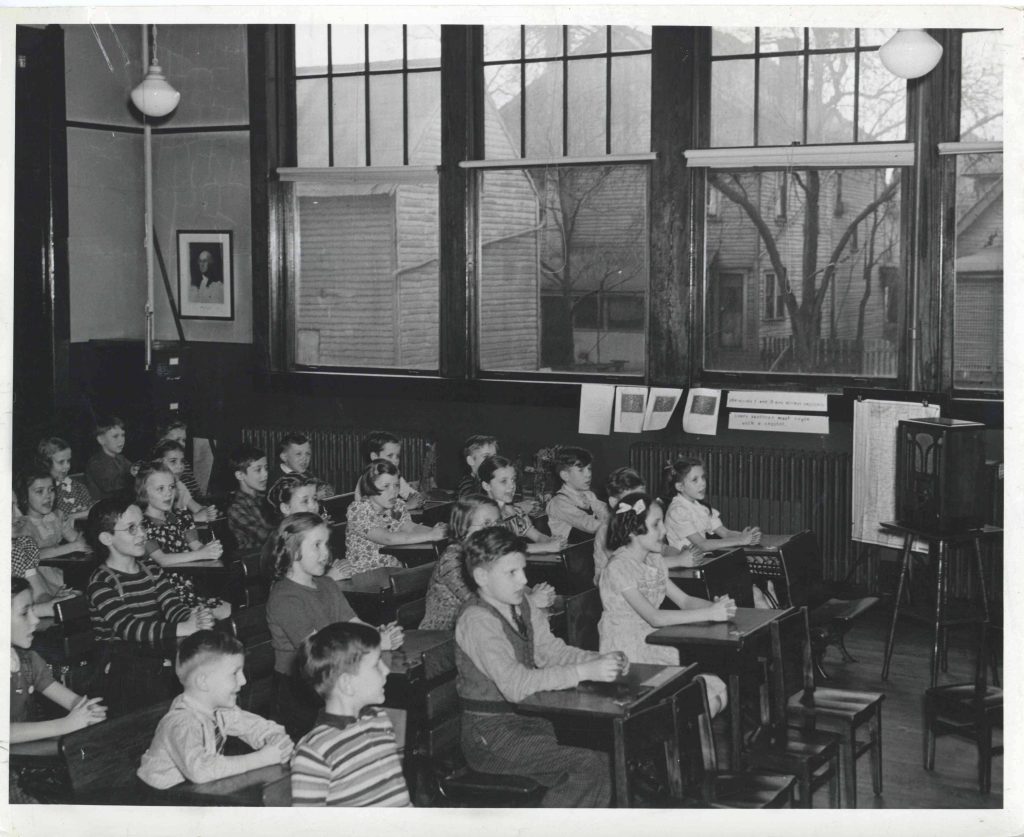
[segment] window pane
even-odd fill
[[[366,31],[364,26],[332,25],[331,30],[331,51],[332,68],[334,72],[362,72],[365,68],[365,43]]]
[[[438,347],[437,186],[396,186],[380,183],[355,194],[308,195],[297,199],[298,273],[294,290],[295,331],[294,340],[295,359],[299,365],[437,369]],[[434,222],[423,223],[425,216]]]
[[[296,25],[295,30],[295,60],[296,76],[325,73],[327,64],[327,27],[322,25],[316,26],[304,26]]]
[[[853,53],[812,54],[808,58],[808,110],[807,143],[850,143],[854,141],[854,75],[855,57]]]
[[[895,377],[898,334],[886,317],[881,279],[900,265],[899,180],[887,169],[853,169],[842,171],[843,212],[836,213],[837,170],[790,171],[787,216],[781,223],[775,216],[779,173],[709,172],[709,177],[721,193],[718,222],[706,226],[705,366],[711,370]],[[791,291],[798,313],[794,319],[787,310],[786,291]],[[864,210],[867,214],[857,227],[857,247],[850,227]],[[814,254],[813,264],[804,264],[806,254]]]
[[[760,63],[758,145],[785,145],[803,141],[802,95],[803,85],[803,59],[799,57],[761,59]]]
[[[860,46],[880,46],[885,44],[898,30],[894,28],[860,28]]]
[[[954,387],[969,389],[1003,389],[1003,197],[1002,154],[964,155],[957,158],[956,294],[954,320]]]
[[[754,144],[754,60],[733,60],[712,63],[711,124],[711,145],[716,147],[725,146],[746,146]]]
[[[625,51],[645,49],[651,49],[651,26],[611,26],[612,51]]]
[[[481,172],[479,216],[479,352],[481,369],[492,371],[562,371],[600,374],[612,371],[641,375],[644,371],[646,338],[642,326],[647,303],[647,167],[635,165],[532,168],[527,170]],[[602,322],[590,300],[600,295],[629,296],[633,301],[614,304],[608,309],[615,324]]]
[[[366,166],[365,99],[364,76],[336,78],[332,80],[334,102],[334,166]]]
[[[858,133],[858,142],[885,141],[899,141],[906,139],[906,81],[895,76],[882,65],[877,52],[865,52],[860,54],[860,103]]]
[[[376,166],[403,165],[403,108],[402,75],[370,76],[370,130],[371,164]]]
[[[369,63],[370,69],[398,69],[402,68],[403,48],[403,29],[401,25],[370,25],[369,30]]]
[[[809,28],[809,49],[829,49],[854,47],[856,30],[852,28]]]
[[[755,28],[723,28],[713,27],[712,32],[712,55],[750,54],[754,52],[755,34]]]
[[[322,167],[329,165],[329,140],[327,123],[328,103],[328,84],[326,79],[297,79],[296,84],[297,114],[297,161],[299,166]]]
[[[440,67],[440,25],[408,25],[406,32],[408,67]]]
[[[1000,41],[1002,35],[1000,31],[963,33],[962,62],[961,139],[967,141],[1003,141],[1002,121],[1003,107],[1003,71]]]
[[[521,75],[519,65],[499,65],[484,67],[485,100],[484,113],[485,159],[505,159],[521,157],[520,136],[521,115],[520,111]]]
[[[563,157],[563,111],[564,101],[562,67],[562,62],[544,62],[526,66],[527,79],[526,94],[526,155],[532,157]],[[518,110],[518,100],[514,103]]]
[[[802,28],[792,27],[761,27],[760,32],[760,52],[775,52],[801,50],[804,45],[804,36]]]
[[[561,26],[525,26],[525,58],[557,57],[563,54],[563,38]]]
[[[606,26],[568,26],[568,32],[569,54],[579,55],[584,54],[599,54],[608,52],[607,31]]]
[[[568,66],[568,155],[604,154],[606,149],[606,58],[571,61]]]
[[[484,61],[514,60],[519,58],[521,53],[521,26],[507,26],[489,25],[484,27]]]
[[[410,73],[408,77],[409,165],[439,165],[441,160],[440,153],[440,72],[428,72],[426,73]]]
[[[650,151],[650,129],[651,117],[650,108],[651,60],[649,54],[612,58],[611,109],[611,153],[641,153]]]

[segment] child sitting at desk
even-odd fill
[[[761,533],[759,528],[747,526],[743,531],[730,530],[724,526],[717,510],[706,504],[706,481],[703,462],[697,458],[683,457],[665,468],[665,485],[664,496],[671,499],[665,517],[665,525],[668,542],[672,547],[681,548],[688,542],[703,550],[713,550],[755,544],[760,541]]]
[[[411,803],[398,755],[395,732],[387,713],[376,705],[384,703],[384,688],[389,669],[381,659],[381,636],[370,627],[357,623],[335,623],[306,638],[299,653],[299,662],[303,677],[324,701],[315,726],[297,745],[291,766],[292,801],[295,806],[361,806],[410,807]]]
[[[153,788],[165,789],[184,782],[203,783],[235,775],[266,766],[289,763],[294,747],[293,742],[280,725],[237,707],[237,696],[246,681],[244,674],[244,647],[236,638],[219,631],[201,630],[184,639],[178,649],[175,672],[185,691],[175,698],[157,728],[150,746],[142,756],[137,776]],[[252,748],[254,752],[233,756],[224,755],[223,750],[228,736],[237,736]]]
[[[528,543],[527,552],[531,554],[548,554],[561,552],[566,547],[566,539],[544,534],[537,530],[528,514],[513,503],[517,482],[516,469],[507,458],[498,455],[488,457],[479,464],[478,473],[485,494],[496,502],[501,513],[500,524],[517,535],[524,537]]]
[[[22,515],[12,523],[12,535],[28,535],[39,545],[41,559],[52,558],[76,552],[89,552],[89,547],[76,529],[71,518],[55,508],[56,494],[54,480],[49,470],[40,463],[35,463],[28,469],[17,476],[15,483],[15,496]]]
[[[496,437],[488,435],[472,435],[465,441],[462,451],[463,458],[468,468],[468,473],[460,482],[457,488],[457,496],[461,497],[471,494],[479,494],[484,492],[477,473],[480,463],[487,458],[498,454],[498,443]]]
[[[353,572],[358,573],[381,567],[398,567],[402,564],[395,556],[383,554],[379,547],[436,542],[445,539],[448,527],[442,522],[430,527],[414,523],[398,495],[399,478],[396,466],[387,460],[375,460],[364,471],[360,478],[358,487],[363,499],[352,503],[347,510],[346,545],[346,557],[350,561]]]
[[[85,470],[86,486],[93,501],[121,494],[130,494],[132,485],[131,463],[122,453],[126,440],[124,423],[118,416],[100,417],[95,426],[95,437],[100,449],[87,462]]]
[[[606,754],[586,749],[559,745],[551,722],[540,717],[517,714],[513,704],[538,691],[573,688],[584,680],[610,682],[628,670],[629,661],[622,652],[600,654],[571,647],[552,635],[544,612],[532,607],[525,593],[526,540],[504,529],[491,526],[467,537],[464,554],[467,578],[477,594],[466,602],[456,624],[457,687],[463,711],[461,733],[462,750],[469,765],[477,771],[530,777],[548,788],[541,803],[547,807],[598,807],[608,805],[611,790],[609,760]]]
[[[190,512],[194,520],[198,522],[206,522],[215,519],[220,515],[216,506],[203,506],[197,501],[189,488],[183,480],[185,469],[185,450],[182,444],[176,441],[164,439],[157,443],[153,450],[151,457],[154,462],[161,461],[170,471],[175,479],[175,496],[174,509]]]
[[[70,444],[60,437],[48,437],[41,440],[37,447],[37,455],[54,479],[56,490],[55,508],[63,513],[73,521],[84,520],[93,501],[86,486],[81,482],[70,476],[72,453]]]
[[[10,743],[15,744],[60,736],[105,720],[106,708],[98,698],[81,697],[53,679],[48,665],[30,648],[39,619],[34,610],[32,592],[27,581],[18,577],[11,577],[11,636]],[[30,704],[34,695],[41,695],[68,711],[65,716],[51,720],[30,721]],[[13,766],[9,773],[10,802],[24,802],[47,801],[34,799],[20,786],[18,769]]]
[[[187,424],[179,418],[172,416],[157,428],[157,444],[164,441],[174,441],[181,445],[183,450],[187,450],[187,443],[188,431]],[[177,478],[188,490],[194,500],[198,502],[202,499],[202,493],[191,464],[186,459],[183,463],[182,473]]]
[[[319,516],[306,512],[287,516],[277,529],[275,580],[267,602],[266,613],[274,651],[278,706],[277,717],[293,737],[299,737],[309,730],[316,712],[315,695],[299,680],[295,662],[297,650],[309,634],[336,622],[360,621],[335,581],[324,577],[331,560],[329,546],[329,529]],[[382,646],[387,650],[401,647],[404,632],[396,623],[381,626]]]
[[[392,463],[396,468],[400,468],[401,456],[401,441],[392,433],[385,431],[374,431],[364,438],[361,446],[367,462],[383,459]],[[398,496],[410,510],[422,507],[424,499],[423,495],[399,474],[399,487]],[[363,499],[357,482],[354,492],[356,501]]]
[[[548,502],[546,508],[549,526],[552,536],[569,539],[573,530],[586,535],[593,535],[607,521],[609,514],[608,506],[590,490],[592,478],[592,457],[589,451],[578,447],[562,447],[556,449],[552,469],[563,484]]]
[[[104,499],[92,507],[87,523],[87,536],[103,563],[92,573],[87,590],[93,627],[98,650],[98,691],[104,696],[112,713],[119,714],[172,697],[178,690],[171,663],[179,637],[185,637],[230,615],[230,605],[223,603],[213,610],[201,606],[190,608],[182,601],[174,587],[164,576],[159,566],[144,559],[146,538],[142,512],[135,504],[122,497]]]
[[[635,662],[676,665],[680,663],[677,649],[646,644],[646,636],[659,627],[707,621],[723,622],[735,615],[736,607],[731,598],[721,597],[713,603],[687,595],[669,580],[660,553],[664,532],[663,515],[660,504],[644,493],[634,492],[621,499],[609,524],[608,547],[614,551],[601,577],[599,586],[603,609],[599,626],[600,650],[621,649]],[[726,687],[721,679],[713,675],[699,675],[704,680],[712,716],[726,706]],[[679,610],[661,610],[660,606],[667,596]]]
[[[317,479],[317,500],[335,495],[335,488],[308,471],[312,460],[312,448],[309,438],[300,433],[288,433],[281,438],[276,449],[277,458],[269,469],[268,484],[272,484],[285,474],[307,474]]]
[[[230,458],[230,467],[238,483],[238,489],[233,495],[227,511],[228,527],[240,550],[253,550],[261,548],[273,530],[273,525],[268,518],[265,495],[268,483],[267,460],[265,453],[252,445],[244,444],[232,451]]]
[[[419,626],[419,630],[453,630],[462,604],[473,595],[466,582],[462,557],[462,543],[471,533],[499,524],[500,512],[496,502],[482,494],[470,494],[458,500],[453,507],[450,519],[449,532],[453,539],[435,566],[427,588],[424,618]],[[550,607],[554,599],[554,589],[546,582],[535,586],[528,594],[534,608],[544,609]]]
[[[20,578],[28,582],[33,594],[33,609],[37,617],[53,617],[53,603],[67,598],[71,598],[81,593],[67,587],[51,584],[48,577],[41,572],[39,548],[33,539],[26,535],[12,537],[11,562],[11,573],[13,577]]]

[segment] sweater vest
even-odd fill
[[[515,706],[507,701],[492,680],[476,666],[468,654],[456,642],[457,688],[462,707],[465,711],[495,714],[515,711]],[[517,662],[529,668],[535,668],[533,627],[528,599],[524,597],[520,608],[527,630],[526,638],[522,637],[518,632],[498,610],[477,595],[466,600],[459,614],[472,607],[478,607],[493,613],[498,620],[506,638],[511,645]]]

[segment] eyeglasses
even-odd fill
[[[133,523],[126,527],[120,528],[114,527],[113,532],[127,532],[131,535],[136,535],[144,531],[145,528],[143,524],[139,523]]]

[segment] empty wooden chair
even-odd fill
[[[267,717],[273,713],[275,704],[274,683],[274,652],[266,617],[266,608],[263,604],[235,611],[231,619],[231,631],[245,647],[245,661],[243,672],[247,682],[238,695],[239,708]]]
[[[675,709],[671,698],[646,709],[634,713],[622,722],[625,751],[626,775],[617,777],[617,781],[623,782],[627,798],[627,807],[677,807],[684,802],[679,743],[675,728]]]
[[[983,621],[979,626],[974,682],[939,685],[925,690],[923,703],[924,719],[924,768],[933,771],[935,762],[936,737],[951,734],[973,741],[977,750],[978,763],[977,767],[979,790],[983,795],[991,791],[992,758],[1003,753],[1003,746],[993,746],[993,730],[1003,726],[1003,690],[987,683],[988,656],[987,637],[989,625]]]
[[[674,696],[675,726],[679,739],[679,748],[683,761],[684,795],[698,805],[715,808],[780,808],[792,806],[795,776],[773,773],[739,773],[719,771],[710,714],[703,682],[693,681]]]

